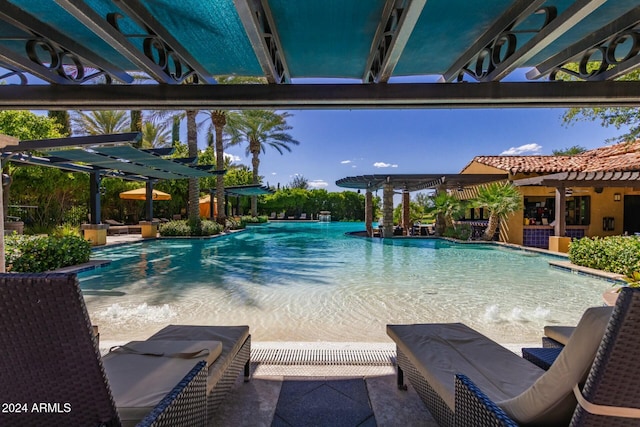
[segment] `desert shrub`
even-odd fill
[[[635,271],[640,271],[640,238],[633,236],[609,236],[604,238],[596,237],[590,238],[586,237],[572,242],[569,249],[569,258],[571,262],[577,265],[588,267],[619,274],[629,275]]]
[[[78,236],[66,236],[62,237],[50,236],[37,236],[13,235],[5,237],[5,260],[8,270],[14,272],[31,272],[35,273],[53,270],[60,268],[84,263],[90,261],[91,247],[89,242]]]

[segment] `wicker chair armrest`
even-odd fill
[[[455,427],[479,427],[488,426],[518,427],[517,423],[508,417],[508,415],[493,402],[467,377],[461,374],[456,374],[455,379]]]
[[[206,386],[208,373],[208,369],[205,361],[200,361],[194,367],[154,408],[136,427],[154,427],[175,426],[194,427],[207,425],[206,394]]]

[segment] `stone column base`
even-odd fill
[[[108,224],[82,224],[81,229],[83,233],[84,239],[90,242],[92,246],[96,246],[105,245],[106,243],[107,230],[109,226]]]
[[[568,253],[569,249],[569,245],[571,241],[571,237],[549,236],[549,245],[548,249],[551,251],[566,253]]]

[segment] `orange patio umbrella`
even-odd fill
[[[146,187],[136,189],[122,192],[118,195],[121,199],[146,201]],[[171,200],[171,195],[167,193],[154,189],[152,191],[153,199],[154,201],[163,200]]]

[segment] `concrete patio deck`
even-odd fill
[[[213,425],[221,427],[252,426],[329,426],[333,427],[378,426],[438,426],[411,386],[405,391],[398,390],[396,384],[395,370],[391,356],[386,362],[375,361],[367,365],[365,353],[384,353],[395,355],[393,344],[381,343],[252,343],[251,381],[245,384],[241,375],[215,416]],[[322,351],[333,352],[333,360],[322,362],[312,357],[307,360],[265,360],[264,354],[275,349],[288,354],[287,359],[297,358],[293,353]],[[345,357],[345,352],[357,356],[351,360]]]

